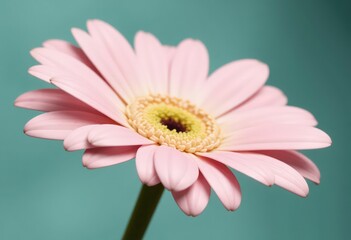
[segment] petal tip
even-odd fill
[[[303,198],[307,198],[309,194],[308,192],[306,193],[305,193],[301,195],[299,195]]]
[[[37,66],[30,66],[32,67],[28,68],[28,73],[32,75],[33,75],[34,71],[35,72],[37,68]]]
[[[300,192],[296,192],[294,193],[301,197],[303,198],[307,198],[309,194],[309,188],[306,182],[306,188],[302,189],[300,189]]]
[[[31,50],[30,51],[30,55],[35,58],[36,56],[40,54],[43,50],[45,48],[40,47],[36,47],[38,48],[35,48]]]
[[[81,29],[74,27],[72,29],[71,27],[71,32],[74,37],[76,38],[78,36],[76,35],[85,34],[87,33]]]
[[[99,19],[93,18],[94,19],[90,19],[86,22],[88,23],[89,22],[98,24],[107,26],[111,26],[112,27],[110,24],[104,21]]]
[[[22,101],[22,96],[25,94],[23,94],[19,96],[14,100],[13,105],[16,107],[22,107],[22,103],[21,105]]]
[[[75,150],[71,148],[73,147],[71,146],[67,146],[69,145],[65,142],[67,141],[64,141],[63,146],[65,151],[71,152]]]
[[[62,44],[64,42],[63,40],[55,39],[51,39],[44,41],[42,44],[43,47],[46,48],[51,48],[56,45],[58,44]]]
[[[321,130],[320,130],[323,135],[322,134],[321,139],[322,137],[325,143],[325,147],[327,147],[331,146],[333,142],[330,136],[325,132]]]

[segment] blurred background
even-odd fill
[[[152,31],[163,43],[174,45],[188,37],[200,39],[207,45],[211,59],[211,71],[230,61],[242,58],[258,58],[270,66],[271,75],[268,84],[281,88],[288,95],[290,104],[305,108],[312,112],[319,121],[319,127],[330,134],[334,142],[331,148],[306,152],[320,168],[322,175],[320,186],[310,183],[310,194],[305,200],[277,187],[268,188],[242,174],[236,173],[242,188],[243,200],[240,208],[234,212],[227,212],[222,206],[216,195],[212,194],[208,208],[197,218],[186,217],[178,208],[168,191],[164,193],[145,239],[317,239],[347,239],[350,234],[351,210],[350,151],[351,97],[350,93],[351,81],[351,6],[348,1],[311,0],[307,1],[243,1],[201,1],[179,0],[175,1],[97,0],[24,1],[14,0],[2,0],[0,4],[0,202],[0,239],[8,240],[27,239],[82,239],[87,240],[120,238],[131,213],[141,185],[138,179],[133,161],[104,169],[88,170],[81,166],[81,152],[69,153],[64,151],[61,142],[36,139],[25,136],[22,131],[24,124],[38,113],[13,107],[13,102],[18,95],[30,90],[48,87],[45,83],[28,75],[26,70],[36,62],[28,55],[31,49],[40,46],[43,41],[54,38],[64,39],[74,42],[70,32],[71,27],[85,28],[86,19],[97,18],[110,22],[131,41],[138,30]]]

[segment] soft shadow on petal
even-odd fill
[[[309,191],[308,185],[302,175],[292,167],[287,164],[276,159],[265,155],[254,153],[241,153],[249,158],[256,159],[258,164],[270,171],[274,174],[274,183],[279,186],[291,192],[303,197],[306,197]]]
[[[24,130],[25,134],[34,137],[50,139],[62,140],[66,138],[73,130],[86,125],[110,123],[112,121],[104,116],[94,114],[86,112],[74,111],[58,111],[52,112],[44,113],[32,119],[25,125]]]
[[[236,112],[248,110],[264,107],[283,106],[287,104],[288,100],[284,93],[279,89],[275,87],[266,85],[267,86],[264,86],[256,93],[248,99],[236,107],[232,110],[227,113],[229,113],[233,111],[237,111]]]
[[[190,39],[186,39],[180,43],[177,47],[175,52],[173,58],[171,65],[170,78],[170,85],[169,87],[170,95],[188,100],[196,104],[198,103],[197,95],[201,94],[200,90],[207,78],[209,67],[209,58],[207,50],[205,46],[201,41]]]
[[[292,151],[286,150],[267,150],[265,151],[258,151],[258,153],[272,157],[281,161],[289,165],[299,172],[302,176],[314,182],[314,183],[319,184],[320,182],[320,172],[318,168],[315,163],[314,163],[306,156],[296,151],[290,150]]]
[[[159,178],[161,182],[165,188],[171,191],[179,191],[183,190],[187,188],[195,182],[198,177],[199,171],[198,167],[194,158],[191,154],[185,153],[178,150],[174,148],[165,146],[161,146],[156,149],[154,157],[154,162],[156,171]]]
[[[85,54],[81,49],[66,41],[57,39],[53,39],[44,42],[43,45],[46,48],[54,49],[66,54],[80,61],[96,72],[98,73],[98,71]]]
[[[68,151],[73,151],[85,149],[93,148],[96,146],[93,146],[90,142],[89,144],[88,138],[89,132],[95,127],[99,125],[94,124],[92,125],[87,125],[76,129],[69,133],[65,139],[64,140],[64,148]]]
[[[95,148],[86,150],[83,156],[83,166],[84,166],[90,169],[105,167],[125,162],[134,158],[136,154],[136,152],[138,148],[137,146],[129,146],[127,147],[111,147]]]
[[[15,101],[15,106],[23,108],[41,111],[47,112],[56,111],[62,111],[69,110],[74,111],[74,110],[91,112],[93,113],[100,114],[99,112],[86,104],[75,98],[63,91],[59,89],[40,89],[28,92],[27,92],[19,96]]]
[[[118,146],[144,145],[153,144],[155,143],[148,139],[137,133],[133,130],[126,128],[122,126],[110,124],[105,124],[103,125],[98,125],[91,129],[88,135],[88,140],[92,145],[101,147]]]
[[[136,53],[143,77],[143,81],[147,82],[148,86],[147,86],[151,93],[168,94],[168,82],[169,62],[167,58],[166,52],[164,48],[161,44],[156,37],[149,33],[143,32],[141,31],[136,34],[134,42],[135,42],[135,49]]]
[[[238,130],[231,133],[231,136],[224,139],[222,145],[217,149],[220,150],[236,151],[259,150],[277,150],[314,149],[327,147],[331,145],[331,139],[326,133],[319,129],[313,127],[297,125],[279,124],[266,124]]]
[[[206,207],[209,201],[211,190],[210,186],[202,175],[203,174],[199,174],[199,176],[196,182],[188,188],[182,191],[172,191],[172,194],[177,204],[183,212],[187,215],[195,217],[202,213]]]
[[[125,116],[123,113],[124,107],[117,97],[112,91],[109,87],[102,82],[99,83],[102,85],[96,84],[89,84],[87,80],[86,83],[81,83],[75,78],[62,76],[51,79],[51,82],[56,86],[73,96],[79,99],[100,112],[110,118],[114,120],[121,125],[128,126]]]
[[[105,81],[98,76],[94,71],[76,59],[70,56],[53,49],[42,48],[38,48],[31,51],[31,55],[44,65],[39,66],[35,66],[37,72],[44,71],[43,75],[49,77],[49,81],[66,92],[84,102],[97,110],[122,124],[126,124],[123,114],[125,104],[121,101],[113,90],[107,85]],[[28,71],[32,72],[33,68]]]
[[[129,43],[118,31],[108,24],[98,20],[89,20],[87,23],[89,34],[79,29],[72,29],[72,33],[75,39],[84,52],[94,64],[101,74],[110,85],[119,95],[125,101],[129,103],[135,96],[133,89],[133,84],[138,78],[138,73],[135,55]]]
[[[274,185],[274,175],[272,171],[266,168],[261,166],[257,159],[244,155],[240,153],[224,151],[213,151],[211,152],[203,153],[199,153],[199,155],[212,159],[228,166],[240,172],[245,174],[254,179],[268,186]]]
[[[233,211],[238,208],[241,202],[241,193],[240,186],[236,178],[232,172],[224,165],[218,162],[202,157],[197,157],[197,162],[200,170],[209,184],[214,190],[226,209]]]
[[[160,146],[154,145],[149,145],[147,146],[141,146],[138,150],[136,154],[136,168],[141,182],[149,186],[153,186],[159,183],[160,183],[160,181],[157,175],[154,164],[154,156],[156,149]]]
[[[202,89],[203,93],[203,97],[199,106],[201,108],[207,111],[213,116],[217,117],[229,111],[246,100],[258,91],[264,84],[268,78],[269,70],[267,65],[255,59],[245,59],[232,62],[223,66],[214,72],[208,79]]]
[[[177,48],[174,46],[167,45],[163,45],[163,50],[165,53],[168,65],[170,68],[170,64],[172,63]],[[170,69],[167,70],[170,71]]]

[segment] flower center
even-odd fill
[[[142,97],[137,99],[126,107],[126,114],[129,124],[140,134],[161,145],[165,145],[176,148],[181,151],[192,153],[199,152],[205,152],[210,151],[219,146],[221,139],[220,134],[220,130],[214,119],[202,110],[189,102],[178,98],[160,95],[151,95],[146,97]]]

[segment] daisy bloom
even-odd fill
[[[25,126],[25,133],[33,137],[63,140],[65,149],[71,151],[84,149],[83,165],[90,169],[105,167],[135,159],[137,173],[142,183],[151,187],[160,183],[171,192],[180,209],[187,215],[197,216],[206,208],[212,188],[227,210],[236,210],[241,201],[241,192],[239,184],[231,169],[243,173],[269,187],[274,184],[305,198],[309,190],[305,178],[319,184],[320,172],[312,161],[296,150],[324,148],[331,144],[331,139],[326,133],[316,128],[317,122],[311,113],[298,107],[287,106],[287,97],[275,87],[265,85],[269,75],[269,69],[266,64],[254,59],[244,59],[231,62],[209,74],[209,55],[203,43],[193,39],[185,39],[176,46],[162,45],[156,37],[149,33],[137,32],[134,41],[134,47],[113,27],[99,20],[90,20],[87,24],[88,32],[75,28],[71,31],[79,47],[62,40],[48,40],[42,47],[32,50],[31,54],[40,64],[30,68],[29,73],[51,84],[54,88],[35,90],[21,95],[15,102],[16,106],[45,112],[29,121]]]

